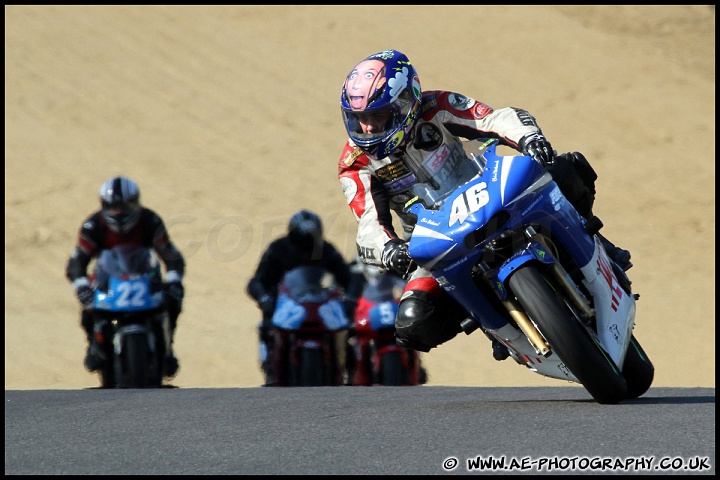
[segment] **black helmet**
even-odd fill
[[[308,210],[303,209],[294,214],[291,218],[288,227],[288,236],[293,243],[305,250],[313,249],[313,246],[320,245],[323,240],[323,229],[320,217],[316,214]]]
[[[103,215],[109,228],[117,233],[128,233],[138,222],[140,215],[140,193],[139,188],[135,182],[126,177],[120,176],[116,176],[106,181],[101,187],[99,193]]]

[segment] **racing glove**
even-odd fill
[[[176,271],[172,270],[167,272],[166,278],[166,282],[164,287],[165,293],[169,298],[175,301],[180,306],[184,297],[184,287],[181,280],[181,275]]]
[[[269,294],[263,294],[258,301],[258,306],[262,312],[263,316],[263,319],[269,321],[273,314],[275,310],[276,303],[274,298]]]
[[[345,314],[350,322],[351,326],[354,324],[355,312],[357,305],[357,301],[349,299],[345,299],[343,302],[343,309]]]
[[[83,308],[89,308],[93,306],[94,300],[94,294],[93,290],[90,286],[86,285],[80,285],[76,291],[76,295]]]
[[[531,157],[542,165],[547,166],[552,164],[554,155],[553,148],[547,139],[541,133],[535,133],[533,134],[527,135],[520,140],[520,147],[523,154]]]
[[[94,292],[90,285],[87,277],[82,277],[77,279],[73,282],[73,286],[75,290],[77,297],[83,309],[87,309],[93,307],[94,301]]]
[[[381,262],[386,268],[403,277],[407,274],[411,262],[411,258],[408,252],[407,245],[404,241],[397,239],[393,239],[386,243],[381,258]]]
[[[165,292],[167,296],[174,300],[178,303],[181,303],[184,297],[184,287],[180,281],[174,281],[172,282],[168,282],[165,287]]]

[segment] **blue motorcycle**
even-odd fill
[[[98,257],[92,277],[92,283],[95,289],[94,314],[94,337],[100,349],[98,354],[104,362],[99,370],[102,388],[132,388],[161,387],[164,375],[164,356],[170,349],[169,321],[165,308],[163,282],[159,263],[151,250],[136,246],[124,245],[105,250]]]
[[[498,156],[496,139],[479,139],[443,146],[437,154],[410,166],[418,180],[406,209],[418,218],[407,247],[413,261],[430,272],[440,285],[471,314],[461,327],[468,334],[479,328],[506,347],[511,357],[518,363],[543,376],[581,384],[599,404],[614,404],[641,396],[649,389],[654,377],[654,367],[633,334],[638,295],[633,293],[626,273],[609,258],[597,235],[602,223],[597,217],[587,220],[580,215],[562,193],[548,171],[531,157],[519,155]]]

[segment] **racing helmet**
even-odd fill
[[[412,140],[415,125],[420,113],[421,101],[421,88],[419,78],[416,71],[406,55],[396,50],[386,50],[367,57],[357,64],[346,77],[342,88],[341,107],[344,124],[350,138],[363,152],[374,159],[384,158]],[[366,123],[377,123],[372,131],[364,132],[360,122]]]
[[[316,214],[308,210],[304,209],[294,214],[291,218],[288,227],[288,236],[293,243],[303,250],[312,250],[316,245],[320,245],[323,239],[323,227],[320,217]]]
[[[138,185],[129,178],[121,176],[116,176],[106,181],[101,187],[99,193],[103,216],[109,228],[116,233],[127,234],[137,223],[140,217],[140,193]]]

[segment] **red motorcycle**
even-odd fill
[[[420,357],[417,351],[398,346],[395,341],[395,318],[397,314],[399,300],[406,282],[401,278],[389,272],[379,273],[374,267],[365,266],[363,270],[366,280],[362,296],[359,300],[355,314],[354,331],[349,341],[354,357],[350,359],[351,367],[350,381],[352,385],[366,386],[377,385],[387,386],[418,385],[426,383],[427,377],[425,369],[421,367]]]
[[[337,386],[344,385],[344,366],[340,361],[350,324],[342,306],[342,292],[330,282],[328,273],[320,266],[300,266],[286,273],[283,280],[279,286],[277,306],[272,318],[271,332],[273,336],[273,364],[278,386]]]

